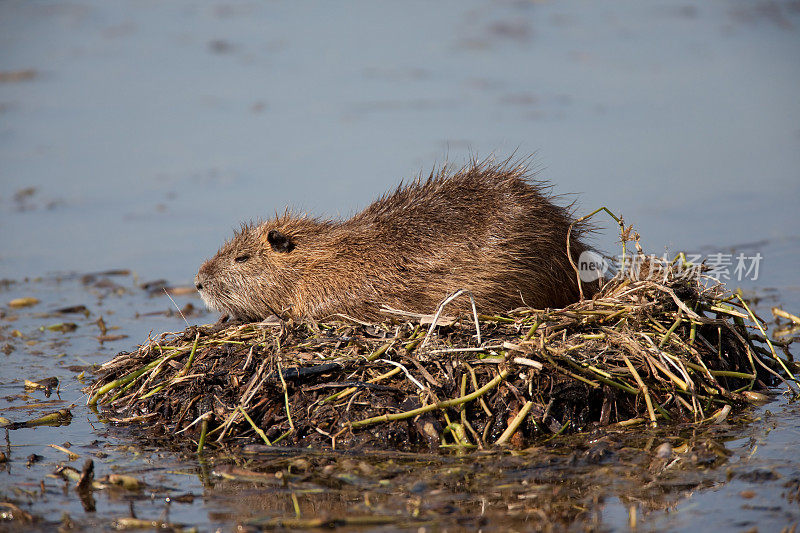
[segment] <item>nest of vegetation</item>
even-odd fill
[[[797,383],[788,347],[767,338],[765,324],[742,299],[680,255],[668,261],[643,254],[636,236],[634,253],[625,255],[626,261],[596,295],[562,309],[518,309],[505,316],[468,315],[453,318],[413,315],[392,310],[383,324],[366,324],[343,318],[317,323],[270,322],[196,327],[150,339],[132,353],[121,353],[99,368],[100,377],[87,391],[90,404],[101,404],[112,422],[141,424],[192,448],[253,444],[308,447],[422,449],[452,446],[528,445],[538,438],[597,425],[659,424],[666,421],[699,422],[722,419],[729,411],[765,397],[757,392],[784,380],[793,389]]]

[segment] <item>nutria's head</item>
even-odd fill
[[[206,305],[235,319],[250,320],[260,320],[271,314],[282,314],[290,304],[290,296],[297,271],[294,267],[297,243],[296,236],[292,234],[277,220],[270,223],[243,225],[233,238],[224,244],[214,257],[204,262],[195,277],[195,285]]]

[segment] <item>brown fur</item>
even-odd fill
[[[472,292],[480,313],[504,312],[525,305],[537,308],[562,307],[579,299],[576,276],[566,255],[566,237],[572,218],[568,208],[556,206],[546,194],[544,183],[527,180],[527,167],[485,162],[471,165],[453,173],[444,169],[424,180],[418,179],[384,196],[348,220],[336,222],[287,214],[268,221],[245,226],[199,269],[195,281],[206,304],[236,319],[259,320],[273,314],[288,314],[297,319],[321,319],[339,312],[360,319],[379,319],[381,305],[418,313],[433,313],[446,295],[463,288]],[[576,227],[571,237],[571,251],[574,262],[586,247],[579,239],[583,228]],[[469,302],[466,297],[453,302],[447,312],[467,310]],[[583,290],[591,296],[591,287]]]

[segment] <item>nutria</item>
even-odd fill
[[[567,234],[573,219],[569,208],[556,205],[547,193],[548,184],[531,180],[526,166],[511,163],[475,162],[453,173],[447,167],[388,193],[348,220],[337,221],[285,214],[268,221],[245,225],[210,259],[201,266],[194,282],[207,305],[236,320],[261,320],[273,314],[301,319],[321,319],[338,313],[369,321],[387,317],[379,312],[382,306],[418,313],[432,313],[447,295],[462,288],[471,291],[480,313],[499,313],[523,306],[538,308],[562,307],[579,299],[576,275],[566,254]],[[573,261],[587,248],[580,239],[586,228],[576,224],[570,238]],[[447,306],[448,313],[470,309],[469,299],[462,298]]]

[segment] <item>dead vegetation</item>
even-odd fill
[[[701,423],[723,419],[731,410],[764,398],[762,391],[781,381],[796,390],[795,366],[786,344],[768,339],[765,324],[738,294],[732,293],[681,254],[668,261],[644,254],[632,232],[620,222],[624,261],[596,296],[561,309],[518,309],[505,316],[415,316],[389,309],[385,323],[365,324],[342,317],[319,323],[270,322],[196,327],[150,339],[132,353],[122,353],[100,367],[98,380],[88,390],[90,404],[102,404],[112,422],[142,424],[153,432],[201,450],[210,446],[249,444],[346,448],[419,449],[453,446],[486,448],[497,445],[528,446],[536,439],[598,425],[656,425],[669,421]],[[632,254],[624,248],[631,238],[635,248]]]

